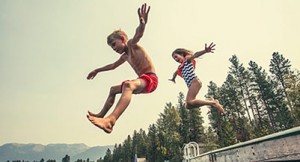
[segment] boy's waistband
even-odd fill
[[[157,75],[153,72],[149,72],[145,73],[146,75],[150,74]]]

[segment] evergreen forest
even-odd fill
[[[159,116],[156,123],[150,124],[147,131],[142,129],[133,132],[132,136],[128,135],[126,139],[120,144],[115,144],[114,150],[107,150],[105,157],[97,161],[102,162],[116,162],[121,161],[129,162],[134,161],[135,153],[140,157],[144,157],[150,162],[167,160],[172,161],[181,161],[183,156],[182,149],[184,144],[193,141],[204,145],[205,152],[253,139],[295,127],[300,125],[300,74],[297,69],[293,69],[290,60],[286,58],[278,52],[273,52],[268,71],[265,70],[254,61],[250,61],[247,66],[240,63],[238,58],[235,54],[229,59],[230,63],[228,74],[223,84],[219,86],[211,80],[208,85],[208,91],[204,97],[208,98],[212,97],[219,100],[223,105],[225,109],[225,114],[218,113],[216,109],[208,106],[209,110],[208,116],[209,120],[209,125],[207,128],[203,126],[203,118],[200,109],[185,109],[185,97],[183,93],[179,92],[177,103],[166,103],[163,111]]]

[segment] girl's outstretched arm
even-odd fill
[[[189,58],[188,59],[189,61],[201,56],[207,53],[214,53],[215,48],[214,48],[216,44],[215,44],[212,42],[207,48],[207,44],[205,44],[205,49],[201,51],[196,52],[196,53]]]
[[[175,80],[177,76],[177,70],[176,70],[173,75],[172,79],[169,79],[169,81],[171,81],[175,83],[177,82]]]

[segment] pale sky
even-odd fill
[[[198,59],[196,73],[204,84],[197,98],[204,99],[209,81],[214,81],[219,87],[224,82],[229,70],[230,63],[228,59],[235,53],[246,68],[251,59],[268,71],[273,52],[278,52],[291,61],[293,69],[300,69],[300,20],[300,0],[253,0],[249,1],[231,0],[222,1],[182,0],[159,0],[131,1],[117,0],[113,1],[91,0],[47,0],[43,1],[35,0],[0,0],[0,138],[0,145],[7,143],[37,143],[42,144],[65,143],[84,143],[90,146],[112,145],[123,142],[128,135],[132,135],[133,131],[141,128],[147,131],[150,124],[155,123],[168,101],[177,104],[177,98],[180,91],[186,94],[187,88],[183,80],[178,77],[176,85],[168,80],[179,65],[171,58],[171,52],[176,48],[182,47],[195,51],[203,50],[206,43],[214,42],[216,46],[215,53],[205,55]],[[114,62],[119,56],[106,43],[106,38],[114,29],[122,29],[127,32],[128,36],[132,37],[139,22],[137,10],[145,1],[151,8],[145,33],[139,44],[146,48],[155,64],[159,81],[159,87],[154,93],[143,95],[134,95],[130,105],[117,122],[112,133],[108,134],[92,125],[86,118],[87,111],[99,112],[106,100],[110,86],[119,84],[124,80],[133,79],[137,77],[127,63],[115,70],[98,74],[94,80],[86,80],[87,73],[96,68]],[[203,114],[207,123],[207,107],[202,107]]]

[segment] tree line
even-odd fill
[[[61,161],[64,162],[70,162],[71,160],[70,156],[69,155],[65,155],[62,159]],[[35,162],[56,162],[56,160],[51,159],[45,160],[43,157],[41,160],[37,161],[32,161]],[[87,159],[78,159],[74,162],[92,162],[94,161],[90,161],[88,157]],[[28,162],[30,161],[22,160],[14,160],[11,162]],[[97,161],[98,162],[99,160],[100,162],[102,158],[99,158]],[[9,160],[5,162],[10,162]]]
[[[269,73],[260,66],[255,61],[250,61],[247,68],[241,63],[235,54],[229,59],[230,65],[228,74],[223,84],[219,86],[212,81],[209,82],[207,95],[204,95],[208,98],[212,97],[219,100],[223,105],[225,109],[225,114],[219,114],[215,108],[208,106],[210,110],[208,114],[209,121],[209,125],[207,129],[203,127],[204,122],[199,109],[186,110],[185,105],[184,96],[182,92],[179,93],[177,105],[167,102],[163,111],[155,123],[150,125],[147,132],[141,128],[139,131],[134,131],[132,136],[128,135],[122,144],[116,144],[113,150],[108,149],[104,158],[97,161],[102,162],[132,162],[136,153],[139,157],[144,157],[149,161],[162,161],[166,160],[173,161],[181,161],[183,156],[182,149],[183,145],[192,141],[206,145],[205,151],[209,151],[218,148],[224,147],[284,130],[300,125],[300,72],[296,69],[292,69],[291,62],[278,52],[274,52],[270,61],[269,68]]]

